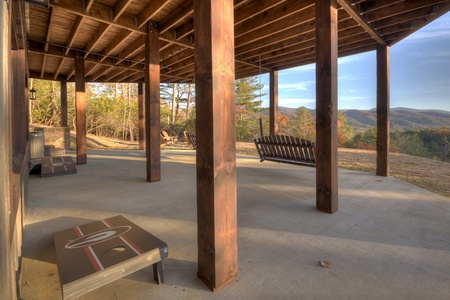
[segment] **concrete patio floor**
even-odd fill
[[[197,267],[196,178],[195,151],[171,151],[162,151],[162,182],[145,183],[145,153],[141,151],[89,151],[87,165],[77,166],[78,174],[45,178],[30,175],[28,200],[26,204],[21,291],[21,299],[61,299],[52,233],[71,227],[121,214],[169,244],[169,258],[163,261],[165,282],[162,286],[154,282],[151,268],[144,269],[87,294],[79,299],[359,299],[450,299],[450,200],[397,179],[378,177],[373,174],[339,169],[339,211],[332,215],[315,210],[315,169],[267,162],[262,163],[255,157],[238,155],[238,226],[239,272],[236,280],[214,294],[196,277]],[[319,261],[331,261],[331,268],[319,267]]]

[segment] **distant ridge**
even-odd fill
[[[392,108],[390,116],[391,120],[391,130],[423,129],[442,128],[450,128],[450,111],[431,109],[416,109],[400,107],[396,108]],[[370,127],[376,127],[376,109],[371,109],[369,110],[343,110],[349,124],[350,125],[357,130],[364,130]],[[295,115],[297,108],[279,107],[279,112],[292,119]],[[315,115],[315,109],[310,111]]]

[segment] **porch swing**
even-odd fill
[[[315,143],[301,138],[279,134],[264,136],[263,123],[261,111],[262,102],[261,99],[262,95],[260,89],[260,116],[259,120],[260,126],[260,138],[253,139],[260,158],[260,162],[269,161],[312,167],[316,167],[316,158]],[[261,86],[261,56],[259,62],[259,82]]]

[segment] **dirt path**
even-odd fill
[[[446,197],[450,198],[450,163],[402,154],[394,153],[390,153],[390,160],[391,176],[398,178]],[[360,171],[371,172],[375,173],[376,161],[376,151],[353,149],[339,148],[339,167]],[[138,149],[138,143],[88,135],[88,148],[95,149],[116,149],[120,150],[131,149]],[[237,142],[236,147],[237,153],[257,156],[257,152],[253,143],[247,143]],[[162,149],[192,149],[191,145],[181,142],[173,146],[161,145]]]

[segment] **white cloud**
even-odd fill
[[[339,58],[338,60],[338,64],[340,65],[350,63],[361,60],[361,57],[358,55],[351,55],[353,56],[348,56]]]
[[[280,98],[279,101],[279,106],[290,107],[298,107],[305,106],[310,108],[315,106],[316,99],[308,99],[288,98]]]
[[[304,82],[293,83],[279,84],[279,89],[294,90],[306,91],[309,90],[309,87],[314,84],[314,81],[302,81]]]
[[[313,70],[315,70],[315,64],[308,64],[310,65],[306,65],[292,68],[288,69],[282,71],[282,75],[286,75],[297,74],[301,72],[309,72]]]
[[[366,98],[359,96],[339,96],[338,102],[339,101],[344,101],[348,102],[359,101],[363,100]]]

